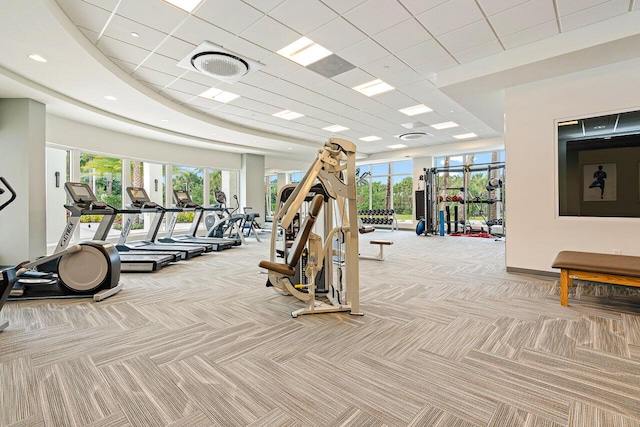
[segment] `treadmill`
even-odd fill
[[[165,237],[158,241],[165,242],[183,242],[200,244],[205,243],[212,244],[219,251],[232,248],[240,244],[239,239],[231,238],[207,237],[197,236],[197,231],[203,216],[204,208],[193,202],[188,191],[184,190],[173,190],[173,196],[176,208],[170,210],[175,212],[194,211],[194,218],[192,222],[188,233],[184,235],[173,236],[173,234],[177,218],[177,214],[173,215],[169,223]]]
[[[136,187],[128,187],[126,191],[132,203],[125,210],[119,211],[125,215],[126,219],[123,224],[122,233],[117,245],[119,247],[127,248],[131,250],[158,251],[174,251],[181,252],[181,259],[190,259],[213,250],[213,245],[201,244],[179,243],[164,243],[156,241],[157,235],[166,211],[166,209],[150,200],[144,188]],[[153,220],[146,237],[144,240],[128,242],[126,240],[131,229],[134,214],[141,214],[143,213],[153,213]]]
[[[104,203],[98,202],[92,190],[87,184],[69,182],[65,184],[65,190],[72,203],[64,206],[70,212],[69,224],[65,231],[66,235],[71,236],[80,222],[80,217],[84,215],[104,215],[94,236],[93,240],[106,241],[108,233],[112,227],[116,214],[120,212],[113,207]],[[179,252],[158,252],[154,253],[141,251],[122,251],[118,248],[121,264],[121,272],[154,272],[171,263],[179,260],[181,255]]]

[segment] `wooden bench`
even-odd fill
[[[382,240],[372,240],[371,239],[370,244],[375,244],[379,245],[379,252],[377,256],[370,256],[360,255],[360,259],[367,259],[374,260],[383,261],[384,259],[383,247],[386,246],[391,245],[394,243],[392,241]]]
[[[620,285],[640,287],[640,257],[572,251],[562,251],[557,256],[552,267],[560,269],[560,301],[563,306],[568,306],[568,287],[572,285],[574,279],[607,283]]]

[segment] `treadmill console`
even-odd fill
[[[65,190],[68,196],[72,201],[74,205],[84,209],[103,209],[107,207],[106,203],[98,202],[91,188],[88,184],[83,183],[65,182]]]
[[[151,202],[149,197],[145,189],[141,187],[127,187],[126,190],[129,197],[132,203],[132,207],[139,209],[148,208],[158,208],[159,206],[156,202]]]
[[[177,207],[182,208],[196,208],[200,206],[193,202],[188,191],[184,190],[173,190],[174,201]]]

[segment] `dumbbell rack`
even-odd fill
[[[398,227],[397,218],[394,209],[371,209],[367,210],[358,210],[358,216],[364,225],[381,225],[390,226],[392,232],[394,230],[394,226],[397,231]]]

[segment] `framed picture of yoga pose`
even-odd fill
[[[616,201],[617,187],[616,163],[603,163],[599,164],[585,164],[583,167],[583,201]]]

